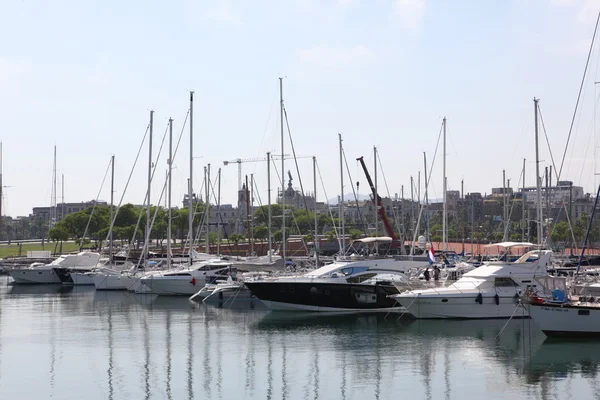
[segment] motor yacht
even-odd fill
[[[100,254],[91,252],[81,252],[77,254],[62,255],[49,264],[33,263],[29,268],[12,269],[9,272],[15,283],[36,284],[56,284],[61,282],[58,272],[68,269],[90,270],[97,265],[100,258]]]
[[[388,311],[400,308],[398,304],[388,296],[399,293],[393,283],[393,279],[406,280],[406,272],[423,263],[408,261],[401,261],[393,259],[372,259],[353,262],[335,262],[300,276],[279,278],[274,280],[266,280],[248,281],[244,284],[269,308],[273,310],[296,310],[326,312],[371,312]]]
[[[546,268],[549,263],[552,252],[548,250],[534,250],[526,253],[513,262],[503,261],[489,261],[465,274],[456,282],[446,287],[438,287],[408,291],[391,296],[416,318],[506,318],[527,316],[526,310],[517,311],[519,300],[519,295],[527,289],[542,289],[535,283],[535,278],[547,276]],[[505,242],[487,246],[497,246],[505,248],[507,252],[512,248],[534,247],[529,243]]]

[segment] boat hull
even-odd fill
[[[94,284],[94,275],[87,273],[75,272],[71,272],[70,275],[70,281],[71,282],[67,283],[63,281],[63,284],[80,285],[89,285],[93,286]]]
[[[478,293],[470,293],[463,296],[452,295],[431,297],[433,296],[412,296],[407,294],[396,296],[396,300],[411,314],[418,319],[482,319],[505,318],[526,318],[529,316],[527,311],[524,307],[520,306],[515,292],[514,294],[498,296],[498,304],[496,304],[496,299],[494,294],[482,294],[481,299],[481,304],[477,301],[478,297]]]
[[[528,308],[532,319],[537,326],[539,326],[546,336],[553,337],[577,337],[600,338],[600,307],[591,307],[583,305],[535,304],[528,304]]]
[[[345,311],[350,312],[388,312],[395,309],[399,310],[401,306],[388,296],[399,293],[397,289],[392,285],[350,284],[346,283],[291,282],[246,282],[246,286],[271,310],[333,312]]]
[[[204,286],[205,282],[202,278],[193,278],[190,276],[149,276],[141,279],[141,283],[147,287],[154,294],[160,295],[175,296],[183,295],[190,296],[195,294]]]
[[[61,281],[56,273],[51,269],[14,269],[9,271],[10,275],[16,283],[23,284],[54,284],[61,283]]]
[[[96,290],[126,290],[131,282],[129,278],[124,275],[114,275],[98,274],[94,275],[93,279]]]

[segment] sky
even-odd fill
[[[378,181],[379,193],[410,197],[410,179],[421,174],[421,191],[424,195],[423,153],[427,154],[430,198],[442,198],[442,144],[435,154],[443,116],[447,117],[446,173],[449,190],[460,190],[462,179],[465,192],[489,193],[492,187],[501,187],[503,169],[514,187],[521,181],[522,159],[526,158],[526,185],[535,185],[535,160],[533,98],[540,98],[540,107],[555,164],[566,154],[560,180],[569,180],[595,193],[598,140],[595,135],[599,96],[600,40],[595,43],[570,144],[565,147],[600,4],[600,0],[462,1],[426,0],[328,0],[246,1],[242,0],[106,1],[101,2],[6,0],[0,2],[0,138],[3,148],[3,215],[30,215],[33,206],[46,206],[52,203],[53,147],[57,148],[58,202],[62,201],[61,178],[64,174],[64,198],[68,203],[110,198],[110,176],[102,184],[111,155],[115,155],[115,202],[143,203],[147,184],[148,146],[146,141],[126,191],[125,187],[148,123],[150,110],[154,110],[153,158],[157,155],[170,116],[174,119],[174,141],[184,129],[180,147],[173,161],[173,205],[180,205],[189,179],[189,126],[184,126],[190,90],[194,90],[194,188],[197,193],[203,182],[203,167],[210,163],[212,181],[221,167],[221,203],[237,202],[237,164],[223,166],[225,160],[264,158],[267,152],[281,154],[279,107],[279,77],[283,77],[283,97],[295,151],[304,190],[313,192],[312,155],[318,159],[317,200],[323,201],[341,194],[338,133],[342,135],[348,167],[344,177],[344,194],[359,182],[359,194],[367,194],[366,180],[355,158],[363,156],[373,176],[373,146],[379,151]],[[242,163],[244,175],[254,174],[257,204],[267,202],[266,162]],[[167,172],[166,141],[152,186],[152,203],[157,204]],[[553,164],[543,132],[540,128],[540,167]],[[294,161],[286,161],[285,170],[291,171],[295,188],[300,185]],[[293,154],[287,130],[284,154]],[[280,185],[273,170],[272,187]]]

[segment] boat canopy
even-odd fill
[[[500,243],[496,243],[490,244],[483,246],[486,248],[498,246],[497,247],[511,248],[516,247],[514,248],[531,247],[535,246],[531,243],[527,242],[502,242]]]
[[[393,241],[394,240],[390,237],[386,236],[381,236],[383,237],[368,237],[355,240],[355,242],[368,243],[380,242],[381,243],[389,243]]]

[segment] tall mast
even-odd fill
[[[446,134],[447,120],[445,116],[443,119],[443,226],[442,228],[443,250],[447,250],[447,191],[446,168]]]
[[[523,187],[521,201],[522,199],[522,218],[521,241],[524,242],[526,241],[525,236],[526,217],[525,214],[525,167],[526,159],[523,159],[523,169],[522,174],[523,178],[522,187]]]
[[[168,183],[167,206],[168,217],[167,240],[167,268],[170,269],[172,260],[172,212],[171,208],[172,194],[172,156],[172,147],[173,125],[173,119],[169,117],[169,145],[168,168]]]
[[[465,214],[464,188],[464,179],[462,179],[461,182],[461,211],[460,209],[461,219],[460,217],[462,228],[462,252],[464,256],[465,246]]]
[[[61,174],[61,185],[62,197],[61,214],[61,218],[62,220],[65,216],[65,204],[64,185],[64,174]]]
[[[339,142],[340,164],[340,183],[341,187],[340,204],[341,231],[341,249],[339,249],[345,253],[345,234],[344,201],[344,195],[343,162],[343,154],[342,139],[342,135],[338,133],[339,137]]]
[[[190,155],[189,162],[190,166],[189,171],[188,194],[188,227],[189,255],[189,264],[192,265],[192,251],[194,239],[193,238],[193,98],[194,92],[190,90],[190,106],[189,110],[190,120]]]
[[[271,202],[271,178],[270,171],[271,157],[271,153],[267,151],[267,165],[268,197],[268,220],[267,224],[268,232],[268,250],[269,262],[272,262],[272,232],[271,221],[272,217]]]
[[[57,216],[57,203],[56,199],[57,195],[57,182],[56,159],[56,144],[54,147],[53,176],[53,180],[52,199],[51,218],[50,227],[53,227],[56,222]]]
[[[210,228],[210,191],[211,187],[210,168],[210,162],[206,169],[206,202],[205,206],[206,218],[206,224],[207,228],[206,233],[206,253],[210,254],[210,242],[209,238]]]
[[[109,236],[109,263],[112,263],[113,255],[113,215],[114,193],[114,162],[116,156],[112,155],[111,160],[111,182],[110,205],[110,220],[111,222]],[[64,179],[63,181],[63,205],[64,203]]]
[[[317,206],[317,182],[316,175],[317,177],[316,170],[316,157],[313,156],[313,169],[314,191],[314,236],[313,241],[315,250],[316,264],[317,269],[320,263],[319,262],[319,250],[320,244],[318,234],[318,229]]]
[[[534,98],[534,118],[535,140],[536,167],[536,198],[537,220],[537,244],[540,245],[542,244],[542,212],[541,185],[541,181],[539,171],[539,154],[538,131],[538,99]]]
[[[503,220],[503,242],[507,242],[507,227],[508,229],[507,222],[507,214],[506,193],[506,177],[505,170],[503,170],[503,210],[502,218]]]
[[[249,244],[246,250],[247,255],[251,255],[250,251],[251,233],[250,209],[250,194],[248,182],[248,177],[246,174],[245,179],[245,185],[244,190],[245,190],[244,194],[246,206],[246,216],[247,234],[248,244]]]
[[[253,213],[253,209],[254,191],[253,193],[254,185],[253,174],[251,174],[250,177],[250,190],[249,195],[250,193],[249,204],[249,212],[248,219],[250,227],[250,243],[251,255],[254,255],[254,246],[253,227],[253,223],[252,225],[253,217],[252,219]]]
[[[284,260],[284,265],[286,258],[286,248],[285,215],[285,177],[284,136],[283,111],[284,107],[283,98],[283,91],[282,86],[283,78],[281,77],[279,78],[280,84],[280,118],[281,140],[281,190],[282,202],[281,200],[282,208],[282,256]]]
[[[220,255],[221,230],[221,226],[220,222],[221,218],[220,210],[221,192],[221,168],[219,168],[218,171],[218,184],[217,197],[218,195],[217,202],[217,255],[221,256]]]
[[[152,109],[150,112],[149,145],[149,150],[148,173],[147,199],[146,220],[146,242],[145,263],[146,269],[148,266],[148,260],[150,241],[150,225],[151,189],[152,167],[152,147],[153,125],[153,116],[154,112]]]
[[[427,165],[426,152],[423,152],[424,160],[424,180],[425,188],[424,186],[425,192],[424,191],[425,201],[424,207],[425,231],[425,235],[426,243],[428,239],[429,229],[428,221],[429,222],[427,213],[428,205],[428,184]]]
[[[375,195],[375,199],[378,199],[378,195],[377,164],[377,149],[374,145],[373,149],[374,157],[374,181]],[[375,236],[378,237],[378,208],[379,204],[376,203],[374,209],[374,220],[375,232]],[[375,246],[377,246],[377,242],[375,242]]]

